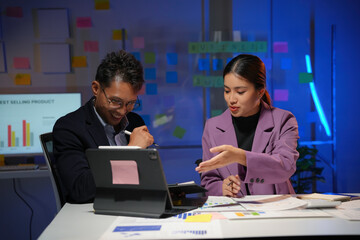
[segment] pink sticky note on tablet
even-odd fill
[[[112,178],[113,184],[128,184],[139,185],[139,177],[137,165],[136,161],[132,160],[124,160],[120,161],[114,160],[110,160],[111,167],[112,173]]]

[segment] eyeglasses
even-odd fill
[[[139,108],[141,105],[138,97],[137,96],[137,100],[126,102],[128,103],[125,103],[121,100],[117,100],[109,98],[108,98],[106,93],[104,89],[101,87],[102,90],[107,100],[110,105],[110,107],[115,109],[118,108],[124,108],[122,107],[126,106],[126,109],[129,111]]]

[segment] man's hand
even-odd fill
[[[146,148],[151,145],[153,144],[154,140],[153,136],[150,134],[148,129],[146,126],[142,126],[140,127],[134,128],[130,136],[130,138],[128,146],[138,146],[142,148]]]

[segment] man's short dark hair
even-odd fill
[[[104,59],[103,59],[98,67],[96,75],[96,79],[101,85],[105,87],[109,87],[111,82],[114,81],[116,76],[120,77],[121,81],[128,83],[131,85],[135,92],[138,92],[141,88],[144,82],[143,73],[143,68],[140,62],[131,54],[123,50],[119,50],[121,51],[108,53]]]

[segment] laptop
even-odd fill
[[[186,206],[175,206],[168,188],[158,150],[156,149],[121,149],[116,148],[108,148],[90,149],[86,150],[86,155],[95,180],[96,188],[96,193],[93,206],[96,214],[103,214],[142,217],[162,218],[172,216],[201,207],[205,202],[207,198],[201,198],[195,199],[196,204],[190,204]]]

